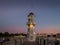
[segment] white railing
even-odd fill
[[[59,38],[55,38],[51,37],[53,38],[47,38],[49,37],[44,38],[38,37],[40,39],[37,39],[37,41],[39,44],[40,45],[60,45],[60,39]]]
[[[60,45],[60,39],[58,38],[51,38],[45,37],[47,38],[43,37],[45,38],[41,37],[37,37],[36,40],[37,45]],[[1,42],[0,45],[23,45],[24,44],[25,45],[26,40],[27,41],[26,37],[22,38],[14,38],[9,40],[11,41]]]

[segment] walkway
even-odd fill
[[[26,42],[22,45],[37,45],[37,43],[35,42]]]

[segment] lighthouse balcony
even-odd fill
[[[27,22],[27,26],[29,24],[35,25],[37,23],[33,22]]]

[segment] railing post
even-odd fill
[[[15,38],[15,45],[17,45],[17,40]]]
[[[41,38],[40,40],[40,45],[41,45]]]
[[[3,42],[0,42],[1,45],[3,45]]]
[[[60,45],[60,37],[59,39],[59,45]]]
[[[20,45],[21,45],[21,39],[19,37],[20,42]]]
[[[41,38],[39,37],[38,41],[39,45],[41,45]]]
[[[46,40],[44,38],[44,45],[46,45]]]

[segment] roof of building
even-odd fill
[[[28,17],[34,15],[34,13],[30,12],[32,13],[29,13]]]

